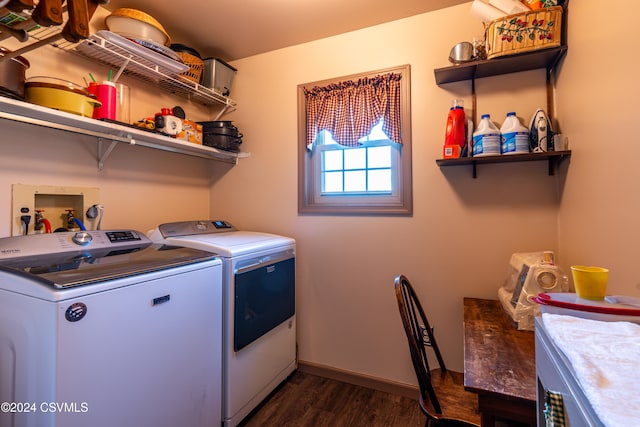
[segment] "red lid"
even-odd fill
[[[592,301],[579,298],[576,293],[541,293],[536,297],[531,299],[540,304],[554,306],[574,310],[605,314],[633,316],[640,316],[640,309],[634,308],[630,308],[621,304],[610,303],[606,301]]]

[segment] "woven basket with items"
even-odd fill
[[[181,44],[172,44],[171,49],[183,60],[184,64],[189,66],[191,69],[179,75],[196,83],[200,83],[203,70],[204,70],[204,62],[198,52],[194,49]]]
[[[562,17],[563,8],[559,6],[553,6],[506,16],[502,18],[491,21],[486,30],[486,40],[487,58],[490,59],[506,55],[521,53],[543,48],[557,47],[561,45]]]

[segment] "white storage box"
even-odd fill
[[[204,60],[204,68],[202,84],[207,87],[215,90],[225,96],[229,96],[230,94],[232,84],[237,70],[219,58],[208,58]]]

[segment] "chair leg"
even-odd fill
[[[481,414],[481,425],[484,426],[491,426],[491,427],[495,426],[495,421],[496,423],[495,417],[491,414],[484,412],[482,413]]]

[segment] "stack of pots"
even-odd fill
[[[203,144],[209,146],[229,151],[237,152],[242,141],[243,136],[233,124],[231,121],[209,121],[207,122],[199,122],[203,127]]]

